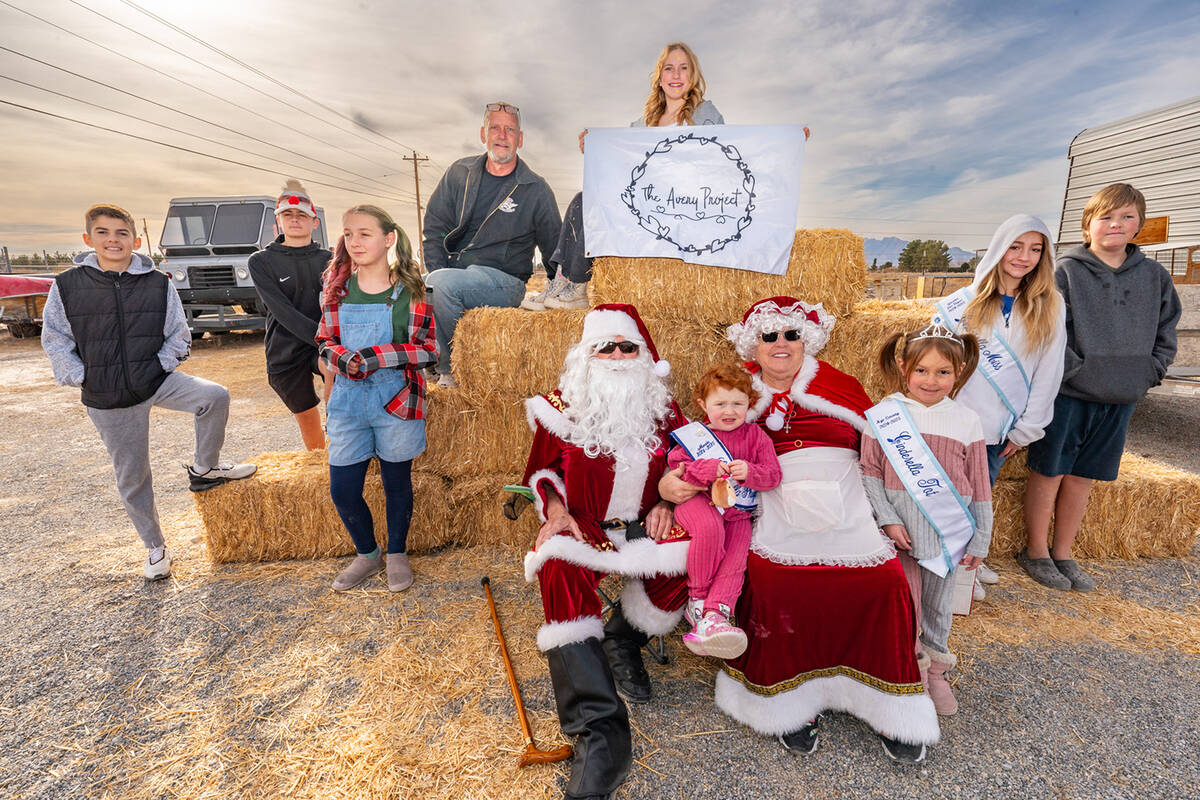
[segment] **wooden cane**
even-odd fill
[[[524,767],[534,764],[559,762],[571,757],[573,750],[568,744],[549,751],[540,750],[534,742],[517,681],[507,648],[490,586],[490,579],[485,575],[481,582],[486,594],[499,643],[510,687],[526,746],[525,750],[518,758],[519,767]]]

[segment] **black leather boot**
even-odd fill
[[[632,626],[624,616],[621,603],[613,605],[612,614],[604,627],[605,635],[603,645],[618,691],[629,701],[635,703],[647,703],[651,697],[651,684],[641,656],[641,648],[649,642],[648,635]]]
[[[631,731],[626,707],[617,694],[612,675],[598,639],[590,638],[578,643],[560,646],[546,652],[560,723],[565,734],[576,737],[571,773],[565,789],[565,797],[571,800],[607,799],[625,779],[632,764]]]

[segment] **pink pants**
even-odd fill
[[[718,604],[723,604],[731,610],[735,607],[743,586],[752,531],[752,522],[747,512],[731,508],[723,516],[711,502],[707,493],[700,493],[675,508],[675,520],[692,536],[687,558],[689,597],[705,600],[704,610],[718,610]]]

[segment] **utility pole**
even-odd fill
[[[411,157],[402,157],[403,160],[408,160],[413,162],[416,193],[417,227],[417,241],[414,246],[418,252],[422,252],[423,233],[422,226],[422,210],[419,180],[418,162],[425,161],[429,161],[429,157],[418,157],[414,149]],[[423,265],[423,257],[421,260]]]
[[[7,247],[0,248],[2,252],[2,259],[5,273],[12,273],[12,268]]]
[[[143,230],[147,249],[147,253],[153,261],[153,251],[146,218],[143,218]]]

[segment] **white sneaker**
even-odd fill
[[[445,373],[439,375],[437,382],[438,386],[446,388],[453,388],[457,386],[457,384],[451,373]]]
[[[559,272],[553,279],[549,281],[544,289],[539,293],[527,295],[520,305],[524,310],[541,311],[548,307],[546,301],[557,294],[569,281]]]
[[[189,489],[194,492],[204,491],[233,480],[248,478],[256,472],[257,468],[254,464],[243,464],[223,463],[201,472],[193,466],[187,466],[187,472],[189,479]]]
[[[978,580],[975,581],[973,589],[973,601],[980,602],[986,599],[986,591],[982,583]]]
[[[153,581],[164,579],[170,576],[172,563],[170,555],[165,546],[152,549],[148,554],[144,566],[144,575],[146,579]]]
[[[985,564],[981,562],[977,568],[977,580],[985,584],[993,585],[999,582],[999,575]]]
[[[586,283],[576,283],[565,280],[565,285],[555,294],[545,299],[544,306],[548,309],[589,309],[589,303]]]

